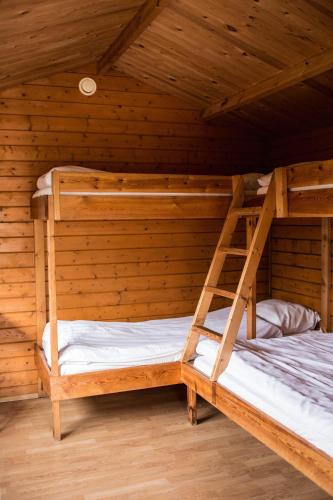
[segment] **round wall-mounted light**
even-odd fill
[[[91,78],[90,77],[86,77],[82,79],[81,79],[79,83],[79,88],[80,92],[84,95],[89,96],[93,95],[96,92],[97,88],[96,82]]]

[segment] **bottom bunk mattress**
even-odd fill
[[[85,372],[178,361],[184,347],[185,340],[192,322],[192,316],[154,320],[139,322],[119,322],[77,321],[58,321],[58,342],[60,375],[66,375]],[[209,328],[222,333],[230,311],[230,307],[208,313],[205,325]],[[264,338],[278,337],[282,335],[280,328],[264,320],[257,318],[257,337]],[[48,365],[51,366],[51,354],[50,327],[49,322],[45,328],[43,336],[43,348]],[[237,338],[246,338],[247,325],[245,312]]]
[[[224,387],[243,400],[247,402],[327,454],[333,456],[333,335],[319,332],[308,332],[288,337],[265,339],[258,339],[251,341],[238,341],[235,345],[230,362],[226,370],[218,379],[218,384]],[[211,375],[215,359],[212,355],[197,356],[194,362],[194,367],[207,376]]]

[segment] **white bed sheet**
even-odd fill
[[[192,316],[184,317],[131,323],[131,322],[66,321],[58,320],[58,342],[60,374],[64,375],[76,373],[157,363],[161,363],[179,360],[182,352],[187,334],[192,321]],[[205,325],[209,328],[220,332],[224,330],[230,308],[225,308],[209,313]],[[278,327],[258,318],[257,323],[257,335],[263,337],[282,336],[281,331]],[[48,364],[51,365],[50,323],[45,326],[43,337],[43,347]],[[246,318],[244,318],[237,338],[246,338]]]
[[[237,342],[229,364],[226,370],[218,379],[218,383],[266,414],[329,455],[333,457],[333,334],[327,334],[313,331],[288,337]],[[215,358],[208,356],[199,356],[194,361],[194,366],[206,375],[210,377],[213,367]]]

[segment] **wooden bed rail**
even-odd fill
[[[63,172],[55,170],[52,174],[52,193],[55,220],[95,220],[116,219],[120,220],[159,219],[186,219],[223,218],[227,211],[233,192],[233,176],[146,174],[137,174],[98,172]],[[31,218],[47,220],[48,216],[48,208],[45,196],[32,199]]]
[[[217,383],[210,380],[190,365],[181,364],[181,380],[187,387],[189,392],[194,392],[189,399],[189,419],[193,418],[192,423],[196,423],[196,410],[195,399],[197,393],[229,418],[247,431],[304,474],[329,494],[333,496],[333,459],[279,423]]]
[[[333,160],[327,160],[325,161],[319,161],[300,163],[275,169],[276,189],[276,217],[333,217],[333,176]]]
[[[137,194],[146,193],[163,193],[167,195],[172,193],[183,194],[210,194],[232,194],[232,176],[189,175],[171,174],[148,174],[97,172],[64,172],[55,170],[52,174],[53,176],[53,187],[54,193],[79,192],[90,192],[127,193]]]
[[[237,176],[224,176],[194,175],[116,173],[94,171],[90,172],[64,172],[56,170],[52,172],[52,194],[55,220],[104,220],[108,219],[121,220],[225,218],[233,192],[234,181]],[[333,217],[333,160],[328,160],[295,164],[275,169],[276,189],[276,217]],[[31,215],[33,219],[48,220],[48,207],[47,196],[33,198],[31,205]],[[251,206],[251,201],[258,203],[258,199],[248,200]]]

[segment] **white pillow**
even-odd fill
[[[37,189],[41,189],[52,186],[52,172],[56,170],[58,171],[67,172],[98,172],[98,170],[77,166],[60,166],[62,167],[57,167],[53,168],[45,174],[39,177],[37,181]]]
[[[259,302],[256,307],[256,315],[261,318],[270,323],[281,328],[283,334],[300,333],[314,329],[320,320],[320,317],[318,313],[299,304],[284,301],[275,299],[270,299]]]
[[[264,195],[266,194],[268,190],[268,186],[262,186],[258,188],[256,192],[257,195]]]
[[[258,178],[258,181],[259,185],[264,187],[269,185],[272,177],[272,171],[271,173],[264,175]]]
[[[204,326],[217,332],[223,333],[230,313],[231,307],[227,307],[218,310],[209,312],[206,320]],[[265,321],[257,316],[256,321],[256,337],[264,339],[282,337],[281,329],[271,323]],[[215,340],[205,339],[202,337],[196,349],[196,353],[205,356],[216,357],[218,348],[219,346]],[[247,340],[247,312],[245,311],[243,315],[237,336],[237,340]]]

